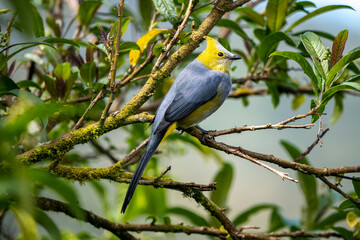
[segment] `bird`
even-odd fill
[[[132,197],[140,179],[148,163],[161,141],[176,128],[180,128],[185,129],[195,125],[204,135],[209,131],[200,128],[197,124],[215,112],[223,103],[230,93],[232,82],[229,73],[231,63],[235,60],[241,59],[241,57],[230,52],[226,49],[217,41],[209,36],[205,36],[207,47],[198,57],[186,66],[179,74],[175,80],[159,106],[151,123],[153,126],[149,142],[142,156],[131,180],[122,206],[121,213],[125,213],[127,207]]]

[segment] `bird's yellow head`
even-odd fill
[[[224,72],[228,74],[229,74],[229,72],[230,66],[233,60],[241,59],[241,57],[233,54],[231,53],[227,50],[218,42],[212,38],[207,36],[206,35],[207,47],[197,58],[198,62],[199,61],[204,65],[212,70],[216,70]]]

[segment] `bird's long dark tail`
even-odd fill
[[[138,165],[132,178],[128,189],[125,197],[123,205],[120,213],[124,213],[131,199],[141,177],[149,161],[156,150],[161,141],[164,137],[166,135],[167,129],[164,129],[164,130],[154,135],[152,135],[146,149],[140,160]]]

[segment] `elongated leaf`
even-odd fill
[[[315,34],[311,32],[306,32],[300,36],[302,42],[305,48],[309,54],[313,61],[314,65],[316,69],[320,74],[323,80],[326,80],[327,74],[329,70],[329,64],[327,59],[327,55],[325,47],[318,36]]]
[[[247,35],[239,25],[234,21],[227,19],[221,19],[217,22],[216,26],[220,27],[224,27],[232,30],[238,35],[244,39],[249,40],[249,37]]]
[[[360,58],[360,47],[355,49],[348,54],[344,56],[332,67],[327,76],[326,83],[327,87],[331,86],[336,75],[339,72],[344,68],[350,63],[356,59]]]
[[[60,240],[62,239],[60,230],[59,229],[52,219],[44,212],[42,210],[36,209],[35,216],[36,222],[43,226],[46,231],[48,232],[52,239],[56,240]]]
[[[37,39],[40,40],[43,42],[49,43],[52,44],[67,44],[77,47],[79,47],[78,43],[75,42],[75,41],[68,39],[64,38],[52,37],[45,37]]]
[[[353,180],[352,182],[355,192],[359,199],[360,195],[360,182],[358,181]],[[359,178],[358,179],[359,181]]]
[[[150,24],[151,20],[151,16],[153,12],[153,7],[152,0],[141,0],[143,1],[139,1],[139,11],[141,15],[142,19],[145,24],[145,27],[148,27]]]
[[[265,24],[264,16],[255,11],[251,8],[247,7],[241,7],[236,9],[236,11],[240,13],[242,15],[250,19],[255,23],[261,26],[264,26]]]
[[[233,169],[232,165],[229,164],[225,162],[222,168],[217,174],[214,180],[217,184],[217,189],[211,192],[210,199],[219,206],[225,206],[228,193],[230,189],[232,181],[233,175]]]
[[[301,95],[296,95],[293,97],[292,104],[292,109],[295,110],[296,110],[305,102],[306,98],[304,94],[299,94]]]
[[[100,1],[90,0],[86,0],[88,1],[82,1],[80,4],[78,11],[78,17],[81,24],[82,25],[85,27],[86,27],[90,24],[91,20],[95,14],[98,8],[100,7],[101,3]]]
[[[353,90],[360,91],[360,83],[354,82],[345,82],[341,84],[330,88],[324,92],[322,100],[321,105],[326,105],[326,104],[332,97],[335,93],[342,90],[349,89]]]
[[[13,213],[15,217],[21,231],[23,235],[24,239],[37,239],[38,232],[37,231],[36,223],[34,219],[30,214],[30,213],[23,209],[18,208],[14,207],[11,207],[10,209]]]
[[[0,11],[0,15],[7,13],[13,10],[9,9],[1,9]]]
[[[282,27],[285,20],[288,4],[288,0],[269,0],[267,4],[265,13],[267,20],[267,24],[271,31],[275,32],[279,31]]]
[[[109,34],[109,39],[112,39],[115,44],[116,42],[117,33],[119,22],[119,20],[118,20],[111,26]],[[123,18],[121,24],[121,36],[123,36],[127,29],[130,22],[130,18],[126,17],[127,18]]]
[[[276,32],[268,35],[262,40],[258,47],[258,51],[260,59],[265,63],[266,62],[268,58],[270,53],[275,50],[279,42],[284,40],[291,45],[294,46],[295,44],[292,39],[282,32]]]
[[[191,221],[191,223],[197,226],[210,226],[210,225],[205,218],[204,218],[200,215],[197,214],[193,211],[184,208],[178,207],[174,207],[176,208],[171,208],[166,210],[167,213],[175,214],[186,218]]]
[[[284,222],[283,218],[279,212],[279,210],[277,209],[273,209],[273,211],[271,213],[269,223],[270,223],[269,226],[268,232],[273,232],[278,230],[286,226],[285,222]]]
[[[350,9],[355,10],[351,7],[346,5],[331,5],[323,7],[322,7],[306,15],[298,20],[294,23],[287,29],[285,33],[287,33],[300,24],[314,17],[323,13],[338,9]]]
[[[32,81],[28,80],[23,80],[21,81],[20,81],[16,83],[19,88],[23,88],[34,87],[38,89],[41,89],[39,85]]]
[[[358,209],[357,205],[350,200],[348,199],[344,201],[339,205],[338,210],[338,211],[342,211],[350,209]]]
[[[5,92],[15,89],[19,89],[18,85],[10,78],[2,75],[0,81],[0,92]]]
[[[169,31],[166,29],[152,29],[152,30],[148,32],[139,39],[136,43],[140,48],[140,50],[131,50],[129,54],[129,61],[131,65],[135,65],[139,59],[141,55],[145,50],[149,42],[156,36],[166,31]]]
[[[245,211],[236,216],[234,220],[232,221],[235,226],[238,226],[247,222],[250,217],[258,212],[270,209],[275,209],[279,208],[275,205],[271,204],[259,204],[261,205],[256,205]]]
[[[176,25],[178,24],[178,18],[175,4],[173,0],[153,0],[154,5],[157,10],[165,19],[171,23],[171,24]]]
[[[334,226],[336,222],[343,221],[345,219],[347,212],[341,211],[337,212],[336,212],[328,216],[327,217],[316,224],[316,228],[321,229],[322,229]]]
[[[122,53],[127,52],[131,50],[140,50],[140,48],[136,43],[132,42],[123,42],[121,43],[120,44],[119,49],[119,53]]]
[[[302,191],[304,195],[306,203],[305,216],[305,223],[309,225],[307,227],[311,228],[315,222],[315,217],[316,217],[319,204],[319,200],[317,192],[317,185],[315,176],[305,174],[298,172],[299,183]],[[286,141],[282,140],[281,144],[285,149],[294,161],[300,154],[301,156],[301,151],[296,147],[292,144]],[[310,165],[307,158],[300,159],[302,164]]]
[[[311,66],[305,57],[304,57],[298,53],[287,51],[278,51],[273,53],[269,56],[282,56],[293,60],[297,62],[304,71],[305,74],[311,79],[314,92],[315,95],[318,96],[318,90],[320,87],[320,82],[317,78]]]
[[[360,80],[360,74],[356,74],[358,75],[354,75],[350,77],[343,81],[346,82],[354,82]]]
[[[96,74],[96,64],[93,62],[88,62],[84,64],[83,64],[80,69],[80,75],[82,79],[87,85],[92,87],[93,86]]]
[[[338,94],[334,95],[334,97],[335,102],[334,103],[334,110],[330,120],[330,124],[333,124],[337,122],[340,118],[343,112],[343,98],[344,98],[343,94]]]
[[[32,22],[33,24],[33,30],[35,37],[43,37],[45,34],[44,27],[43,23],[42,18],[39,13],[36,7],[32,5],[31,9],[33,18]]]
[[[344,30],[340,32],[339,32],[334,41],[332,47],[331,68],[332,67],[341,59],[345,46],[348,36],[348,30]]]

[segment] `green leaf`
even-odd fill
[[[216,175],[215,179],[213,181],[217,183],[217,187],[216,190],[212,191],[211,190],[210,199],[219,206],[221,206],[225,207],[227,198],[231,185],[233,177],[233,168],[231,164],[225,163],[224,162],[222,169],[220,169]]]
[[[80,69],[80,75],[82,79],[87,85],[91,87],[93,86],[96,74],[96,64],[93,62],[88,62],[84,64],[83,64]]]
[[[78,76],[78,72],[76,72],[72,74],[71,75],[65,82],[65,86],[64,97],[62,98],[66,99],[68,96],[73,87],[74,83],[76,80]]]
[[[354,82],[360,80],[360,74],[355,75],[351,76],[350,77],[344,80],[344,82]]]
[[[273,232],[278,230],[286,226],[286,225],[281,215],[280,214],[278,209],[273,209],[271,213],[269,223],[270,221],[268,232]]]
[[[334,110],[330,120],[330,124],[335,124],[340,118],[343,112],[343,98],[344,98],[343,94],[336,94],[334,97],[335,102],[334,103]]]
[[[316,226],[317,229],[321,229],[328,228],[334,226],[337,222],[342,221],[346,218],[346,216],[347,212],[341,211],[339,211],[331,214],[324,219],[317,223]]]
[[[142,21],[145,25],[145,27],[149,27],[150,25],[151,20],[153,12],[153,5],[151,0],[143,0],[139,1],[139,11],[141,15],[142,19]]]
[[[353,180],[352,182],[355,192],[358,197],[359,199],[360,197],[360,182],[358,181]],[[360,180],[360,178],[357,178],[357,180]]]
[[[286,33],[290,32],[293,28],[306,21],[316,16],[326,12],[338,9],[342,9],[346,8],[354,10],[352,7],[345,5],[329,5],[315,10],[315,11],[312,12],[299,19],[288,28],[285,33]]]
[[[252,8],[248,7],[240,7],[235,10],[235,11],[241,13],[239,14],[248,18],[254,22],[255,23],[263,27],[265,24],[264,16],[253,10]]]
[[[318,36],[315,34],[311,32],[306,32],[300,36],[302,42],[305,48],[309,54],[313,61],[314,65],[316,69],[320,74],[323,80],[325,80],[327,76],[329,69],[329,64],[327,59],[327,55],[325,47]],[[322,85],[320,86],[323,86],[323,82]]]
[[[306,203],[305,214],[305,222],[310,229],[315,222],[316,217],[319,204],[319,200],[317,192],[317,186],[316,179],[314,175],[309,175],[298,172],[299,184],[304,195]],[[303,153],[296,147],[292,144],[286,141],[282,140],[281,144],[292,158],[294,160],[299,156]],[[300,162],[303,164],[310,165],[307,158],[302,158]]]
[[[293,97],[292,104],[292,108],[293,110],[297,110],[305,101],[306,98],[304,94],[299,94],[301,95],[296,95]]]
[[[20,81],[16,83],[19,88],[23,88],[34,87],[38,89],[41,89],[41,87],[37,84],[34,82],[30,80],[24,80]],[[1,82],[0,84],[1,85]],[[1,90],[1,87],[0,88]]]
[[[271,204],[261,204],[252,207],[236,216],[234,220],[232,221],[235,226],[240,226],[238,225],[246,223],[251,216],[261,211],[271,209],[275,209],[279,208],[275,205]]]
[[[58,95],[56,83],[54,78],[50,76],[46,75],[43,75],[43,79],[45,82],[45,86],[51,97],[56,100],[58,97]]]
[[[304,71],[305,74],[311,79],[314,92],[315,95],[318,96],[318,90],[320,87],[320,82],[317,78],[311,66],[307,60],[306,59],[306,58],[299,54],[299,53],[287,51],[278,51],[273,53],[269,56],[282,56],[293,60],[297,62]]]
[[[56,37],[60,37],[61,36],[61,32],[60,28],[55,19],[50,17],[46,17],[46,22],[47,24],[51,29]]]
[[[108,39],[113,39],[114,44],[116,43],[117,33],[119,22],[119,20],[118,20],[111,26]],[[126,17],[127,18],[123,18],[121,22],[121,36],[123,36],[126,31],[128,26],[130,22],[130,18]]]
[[[332,97],[335,93],[342,90],[349,89],[353,90],[360,91],[360,83],[354,82],[344,82],[341,84],[330,88],[324,92],[323,97],[321,103],[321,105],[326,105],[327,103]]]
[[[337,227],[333,226],[332,229],[339,233],[343,238],[343,239],[350,240],[357,240],[354,236],[352,231],[349,231],[349,230],[342,227]]]
[[[36,7],[32,5],[32,7],[31,9],[33,18],[32,20],[33,26],[33,30],[35,37],[43,37],[45,34],[44,27],[43,23],[42,18],[39,13]]]
[[[348,199],[344,201],[339,205],[338,210],[339,211],[343,211],[349,209],[358,209],[358,206],[350,200]]]
[[[153,48],[153,52],[156,57],[158,57],[166,48],[165,46],[162,42],[158,42],[158,44],[157,42]]]
[[[10,207],[10,209],[14,215],[17,222],[24,238],[25,239],[37,239],[38,233],[36,223],[34,219],[30,214],[30,213],[23,209],[14,207]]]
[[[127,52],[131,50],[140,50],[140,48],[136,43],[132,42],[121,42],[119,48],[119,53],[122,53]]]
[[[178,23],[178,18],[175,4],[173,0],[153,0],[154,5],[158,12],[168,21],[173,25],[177,25]]]
[[[352,51],[346,55],[341,58],[331,69],[328,74],[326,79],[326,83],[327,87],[331,86],[333,84],[333,80],[337,74],[339,72],[344,68],[350,63],[356,59],[360,58],[360,47],[358,48],[356,48]]]
[[[275,108],[277,107],[280,101],[280,94],[278,90],[277,85],[275,82],[272,82],[266,81],[266,85],[268,89],[269,94],[270,93],[273,106]]]
[[[218,41],[224,48],[231,52],[231,47],[227,39],[223,38],[219,38]]]
[[[38,39],[42,41],[43,42],[44,42],[52,44],[67,44],[77,47],[79,47],[78,43],[77,43],[74,41],[70,39],[55,37],[57,38],[53,37],[42,37],[44,38],[40,38]]]
[[[344,30],[340,32],[339,32],[334,41],[332,47],[331,66],[331,68],[341,59],[345,46],[348,36],[348,30]]]
[[[71,67],[69,62],[65,62],[65,63],[57,65],[54,70],[54,75],[58,78],[62,78],[60,79],[66,80],[70,77],[71,73]]]
[[[55,68],[57,65],[62,63],[62,58],[59,52],[54,49],[53,47],[45,46],[44,45],[43,49],[46,57],[53,67]]]
[[[87,27],[90,23],[94,16],[97,10],[101,5],[101,3],[100,1],[96,1],[88,0],[86,1],[82,1],[80,4],[78,11],[78,17],[80,22],[82,26]]]
[[[258,53],[261,60],[265,63],[269,57],[269,54],[274,51],[277,47],[279,42],[284,40],[288,43],[293,46],[295,46],[295,44],[292,39],[285,34],[281,32],[275,32],[268,35],[263,39],[262,40],[258,47]]]
[[[194,211],[179,207],[174,207],[176,208],[170,208],[165,211],[168,213],[175,214],[183,217],[188,219],[191,223],[197,226],[210,226],[210,225],[205,218],[204,218],[200,215],[196,214]]]
[[[267,24],[271,31],[275,32],[279,31],[282,27],[285,20],[288,4],[288,0],[269,0],[266,7],[265,13],[267,20]]]
[[[227,19],[221,19],[217,22],[216,26],[220,27],[224,27],[229,29],[233,31],[238,35],[244,39],[249,40],[249,38],[242,28],[234,21]]]
[[[6,76],[2,75],[1,74],[0,87],[0,92],[7,92],[14,89],[19,89],[19,88],[15,82],[10,78]]]
[[[51,237],[51,239],[57,240],[61,240],[62,239],[60,230],[59,230],[57,226],[54,222],[44,211],[37,209],[35,211],[35,216],[36,222],[43,226],[46,231],[48,232]]]
[[[13,10],[9,9],[1,9],[0,11],[0,15],[5,14]]]

